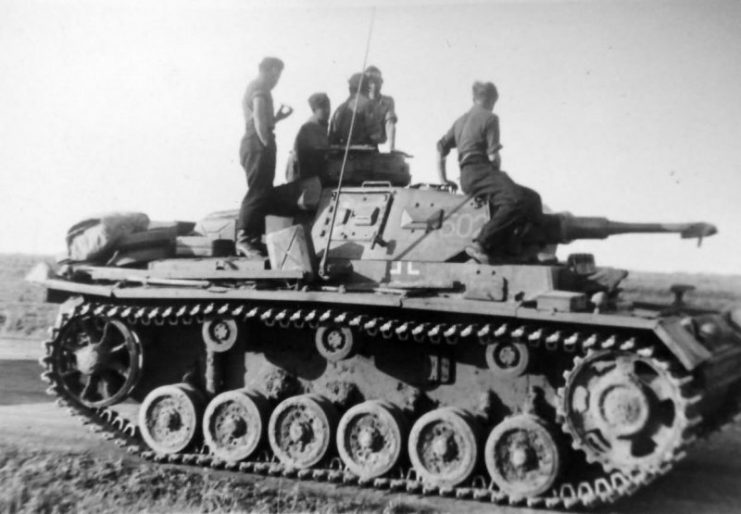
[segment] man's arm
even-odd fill
[[[309,141],[307,124],[305,124],[300,127],[298,132],[294,141],[294,151],[300,153],[309,147],[310,145]]]
[[[271,120],[272,114],[269,110],[267,99],[261,96],[256,96],[253,101],[253,109],[255,126],[258,137],[263,145],[267,146],[273,142],[274,135],[271,130]]]
[[[438,144],[438,169],[439,179],[440,183],[448,183],[446,167],[446,157],[440,149]]]
[[[449,131],[437,142],[438,168],[439,179],[441,183],[457,189],[457,184],[447,178],[446,162],[446,158],[452,148],[456,147],[453,130],[452,126]]]
[[[386,131],[387,137],[389,144],[389,151],[392,152],[395,150],[395,137],[396,133],[395,126],[396,128],[396,123],[392,121],[386,121]]]
[[[336,109],[332,116],[330,120],[328,131],[328,141],[330,145],[335,145],[339,144],[340,140],[337,126],[338,122],[338,118],[342,105]]]
[[[492,116],[487,124],[486,130],[487,150],[487,155],[489,160],[496,169],[499,170],[501,166],[501,160],[500,151],[502,147],[500,143],[500,138],[499,121],[497,115],[492,115]]]
[[[392,97],[386,97],[387,110],[385,120],[385,129],[389,146],[389,151],[393,152],[395,149],[396,124],[398,120],[395,110],[395,103]]]

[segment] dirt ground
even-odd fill
[[[61,452],[86,452],[96,456],[132,459],[112,445],[105,444],[82,428],[78,421],[69,417],[65,411],[52,404],[44,393],[44,385],[39,379],[40,368],[35,360],[40,353],[39,342],[25,339],[0,340],[0,440],[5,447],[24,448],[47,452],[51,455]],[[634,497],[599,511],[616,513],[639,512],[653,512],[661,514],[734,513],[741,511],[741,427],[737,425],[698,444],[684,461],[671,473]],[[288,479],[267,478],[259,476],[216,472],[247,485],[257,484],[261,487],[300,490],[315,497],[326,498],[327,505],[340,505],[339,511],[356,509],[351,506],[361,502],[365,511],[377,504],[379,510],[394,504],[394,512],[507,513],[546,512],[447,499],[390,493],[352,487],[300,482]],[[343,505],[343,498],[356,503]]]

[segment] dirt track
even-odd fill
[[[52,404],[44,393],[44,385],[39,379],[39,367],[35,359],[40,353],[39,342],[26,340],[1,340],[0,345],[0,438],[6,444],[46,449],[51,452],[65,450],[86,450],[103,455],[123,455],[115,446],[105,444],[82,428],[78,421],[69,417],[65,411]],[[705,442],[698,444],[684,461],[669,475],[635,497],[599,512],[650,512],[671,514],[698,513],[735,513],[741,511],[741,426],[737,425]],[[489,504],[394,494],[405,506],[422,511],[481,513],[507,513],[546,512],[495,506]],[[392,497],[388,492],[323,484],[303,483],[299,486],[313,492],[335,497],[343,495],[366,498],[371,501],[387,501]],[[295,485],[293,480],[243,475],[243,481],[258,481],[284,488]]]

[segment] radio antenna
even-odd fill
[[[327,270],[328,256],[332,240],[333,230],[335,225],[341,192],[345,169],[347,164],[351,142],[351,138],[356,120],[360,94],[365,80],[365,70],[369,53],[371,38],[373,32],[375,17],[375,6],[371,11],[371,16],[363,60],[361,77],[358,89],[355,95],[355,101],[348,134],[339,175],[338,182],[332,209],[332,216],[325,247],[321,262],[320,271],[320,275],[326,278],[328,275]]]

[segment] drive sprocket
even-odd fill
[[[138,335],[123,321],[104,318],[103,316],[75,316],[66,322],[59,332],[48,360],[59,385],[69,398],[82,406],[90,408],[100,408],[116,404],[125,399],[135,387],[140,377],[143,359],[142,348]]]
[[[673,461],[689,438],[690,429],[695,423],[689,412],[691,405],[696,401],[690,394],[691,377],[672,369],[670,363],[655,357],[645,357],[632,352],[601,350],[588,352],[585,357],[576,357],[574,367],[565,373],[565,386],[559,390],[559,407],[563,430],[573,438],[572,446],[584,453],[588,461],[599,463],[606,471],[617,470],[627,473],[639,471],[657,471]]]

